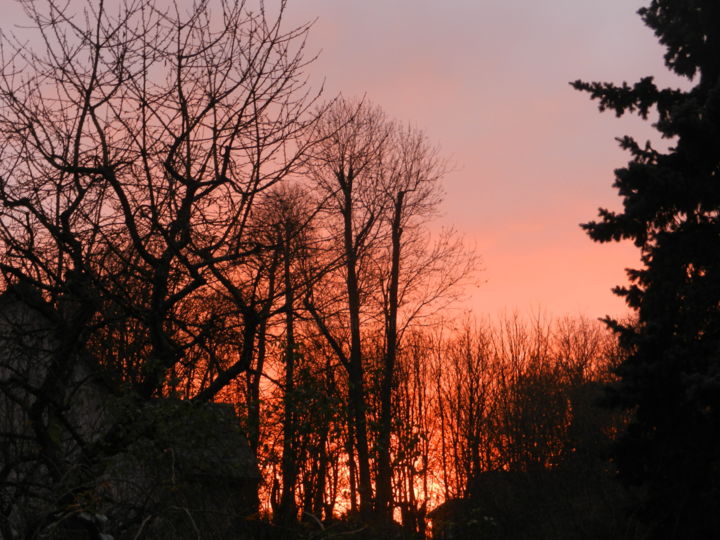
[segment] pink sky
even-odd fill
[[[627,158],[613,138],[630,133],[643,140],[653,135],[650,127],[636,119],[598,113],[596,105],[567,85],[572,80],[633,81],[650,73],[673,85],[662,64],[662,50],[635,12],[646,2],[639,0],[450,0],[290,0],[288,16],[291,23],[318,17],[310,41],[310,51],[322,51],[311,72],[317,81],[325,78],[326,95],[366,96],[397,119],[413,123],[439,144],[458,169],[447,177],[443,223],[455,226],[476,243],[484,260],[483,285],[474,291],[467,305],[477,313],[493,315],[508,310],[543,311],[550,315],[583,314],[591,317],[625,313],[624,303],[609,290],[626,279],[623,268],[637,264],[637,251],[628,244],[593,244],[577,225],[595,217],[599,206],[619,209],[620,202],[611,186],[615,168],[625,165]]]
[[[612,114],[599,114],[594,104],[567,84],[572,80],[633,81],[648,73],[674,83],[662,66],[662,49],[635,13],[645,0],[382,0],[288,0],[288,26],[317,18],[309,43],[309,53],[321,53],[310,69],[312,83],[320,85],[324,78],[327,98],[340,92],[349,97],[364,96],[383,107],[389,115],[423,129],[456,167],[446,179],[442,224],[455,226],[476,244],[484,262],[483,283],[466,303],[475,313],[492,315],[506,311],[543,311],[552,315],[583,314],[591,317],[625,313],[624,303],[610,292],[611,287],[625,281],[623,268],[637,264],[637,251],[629,245],[601,245],[591,242],[577,225],[594,218],[599,206],[620,207],[612,186],[614,169],[628,161],[613,138],[631,133],[643,140],[653,135],[650,127],[633,118],[616,119]],[[22,21],[19,8],[13,2],[4,14],[6,26]]]

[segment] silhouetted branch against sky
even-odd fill
[[[315,20],[306,49],[308,58],[320,53],[308,71],[313,81],[326,86],[326,95],[366,96],[398,120],[412,122],[440,145],[455,167],[444,183],[447,194],[443,210],[445,222],[474,237],[485,260],[487,284],[476,291],[469,305],[483,312],[542,307],[552,313],[579,312],[593,316],[624,311],[609,289],[624,279],[623,268],[636,263],[635,253],[628,246],[591,246],[577,226],[599,207],[618,204],[610,187],[611,170],[624,161],[613,137],[632,132],[641,140],[653,137],[647,126],[634,119],[599,118],[592,107],[566,84],[575,78],[631,82],[639,73],[659,76],[661,81],[675,83],[662,66],[662,52],[650,30],[644,27],[636,12],[644,3],[640,0],[555,2],[451,0],[441,5],[428,0],[345,2],[304,0],[288,2],[284,21],[288,28]],[[23,22],[22,8],[17,2],[3,7],[5,30]],[[278,2],[267,2],[269,11],[276,10]],[[17,28],[19,36],[27,36],[26,29]]]

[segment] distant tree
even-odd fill
[[[295,497],[298,471],[297,458],[297,429],[298,415],[296,411],[296,360],[298,345],[296,338],[298,298],[303,296],[318,275],[317,268],[323,271],[317,259],[312,258],[313,219],[316,208],[309,193],[298,186],[283,185],[266,193],[261,202],[256,227],[258,237],[265,237],[265,242],[274,246],[278,262],[278,287],[281,301],[276,312],[283,315],[284,344],[283,351],[284,368],[283,417],[283,446],[281,466],[282,474],[282,490],[277,519],[282,522],[294,522],[297,512]]]
[[[715,0],[654,0],[638,12],[666,48],[665,63],[670,70],[695,84],[688,90],[659,88],[650,76],[632,85],[577,81],[571,84],[599,101],[601,110],[612,109],[619,116],[630,111],[645,119],[655,110],[657,115],[656,129],[662,137],[673,141],[673,146],[664,151],[624,136],[619,144],[633,156],[627,166],[617,170],[615,183],[625,207],[618,213],[601,208],[599,220],[583,225],[593,240],[603,242],[631,239],[641,251],[643,268],[628,271],[630,285],[615,289],[637,313],[637,323],[628,324],[608,319],[608,324],[618,332],[628,355],[617,370],[620,380],[611,395],[612,403],[635,411],[634,419],[618,443],[616,456],[621,476],[629,484],[642,486],[645,493],[644,517],[655,525],[652,538],[720,538],[720,404],[720,4]]]
[[[391,439],[396,406],[393,402],[393,394],[397,387],[398,364],[405,331],[419,318],[452,302],[476,268],[476,256],[453,231],[446,231],[433,241],[426,230],[428,221],[435,214],[442,199],[440,182],[447,169],[437,150],[431,146],[423,133],[413,128],[394,125],[387,146],[386,162],[383,168],[383,190],[386,202],[379,224],[383,229],[384,246],[379,250],[380,256],[374,259],[381,316],[384,338],[379,389],[379,405],[377,442],[376,511],[387,520],[392,519],[393,505]]]
[[[387,142],[391,135],[390,125],[381,109],[364,103],[357,104],[341,99],[332,105],[317,126],[318,134],[311,137],[322,141],[315,150],[311,177],[315,189],[325,198],[332,229],[341,231],[333,241],[343,261],[342,275],[334,283],[328,282],[323,287],[340,291],[347,308],[335,326],[348,329],[349,340],[345,340],[330,331],[328,319],[323,320],[318,306],[308,300],[308,308],[348,374],[348,409],[352,434],[350,441],[357,456],[360,502],[360,511],[364,518],[369,517],[372,509],[372,488],[365,391],[366,367],[363,361],[362,331],[367,278],[367,263],[378,240],[380,220],[386,210],[387,200],[383,192],[383,166]]]
[[[405,332],[418,321],[452,302],[476,269],[477,257],[451,229],[433,237],[426,226],[435,215],[442,198],[441,179],[447,171],[446,163],[421,131],[389,120],[381,109],[366,102],[352,102],[339,97],[327,110],[312,138],[319,141],[314,147],[310,178],[324,202],[320,215],[327,231],[329,249],[342,264],[324,280],[322,293],[313,290],[316,305],[309,309],[319,328],[348,372],[349,403],[357,462],[361,513],[367,516],[371,506],[377,520],[390,522],[393,514],[393,433],[398,367]],[[335,302],[327,302],[328,291],[334,295]],[[318,301],[323,294],[326,299],[323,306]]]

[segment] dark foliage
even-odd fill
[[[629,354],[617,371],[621,380],[611,395],[612,404],[636,411],[635,417],[617,447],[616,456],[621,476],[627,484],[641,486],[646,495],[642,514],[654,527],[653,538],[720,538],[720,356],[720,4],[715,0],[655,0],[638,12],[666,48],[665,61],[669,69],[694,83],[690,90],[658,88],[651,76],[634,85],[576,82],[572,85],[600,102],[600,110],[614,110],[618,116],[630,111],[644,118],[657,112],[656,130],[674,145],[661,152],[648,143],[642,146],[628,136],[619,141],[633,156],[627,166],[616,171],[615,186],[623,200],[623,211],[616,213],[601,208],[599,220],[583,225],[592,239],[601,242],[629,239],[641,250],[643,268],[629,271],[630,285],[616,290],[638,314],[637,323],[627,324],[609,320]]]

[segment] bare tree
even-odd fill
[[[342,256],[343,290],[347,307],[347,320],[339,321],[339,328],[348,328],[350,342],[345,344],[340,336],[332,334],[326,318],[311,303],[307,304],[317,323],[348,372],[349,402],[353,444],[358,456],[360,509],[365,518],[369,517],[373,502],[367,423],[361,325],[362,314],[364,270],[363,260],[367,258],[378,234],[378,224],[384,211],[385,202],[381,188],[383,152],[390,134],[389,127],[381,110],[364,103],[353,103],[340,98],[327,112],[318,126],[318,134],[314,138],[322,141],[313,152],[312,180],[327,201],[330,222],[339,230],[337,241]],[[348,456],[352,460],[353,450]]]
[[[192,326],[175,319],[184,301],[210,283],[229,283],[231,268],[261,248],[246,236],[247,220],[256,194],[284,178],[297,166],[303,154],[296,144],[308,105],[302,76],[305,27],[284,31],[281,14],[269,20],[263,10],[253,11],[243,3],[219,2],[215,12],[205,0],[186,13],[178,3],[162,8],[154,3],[127,2],[112,16],[104,1],[77,14],[52,0],[42,3],[26,3],[26,10],[45,47],[37,51],[6,35],[0,84],[3,163],[1,198],[4,205],[4,273],[10,278],[30,279],[42,289],[66,282],[67,269],[95,281],[95,288],[113,288],[104,275],[104,260],[91,249],[95,245],[147,285],[146,303],[124,297],[128,311],[133,311],[148,330],[152,350],[138,389],[147,397],[160,390],[165,373],[177,362],[185,345],[193,340]],[[52,261],[40,249],[41,244],[62,253]],[[17,262],[20,257],[34,265],[27,270]],[[227,381],[221,375],[213,388]]]
[[[298,451],[296,437],[297,414],[296,359],[298,352],[298,343],[296,339],[296,316],[300,308],[298,299],[306,295],[309,288],[323,270],[317,266],[319,258],[313,257],[318,247],[314,241],[313,222],[317,208],[308,192],[297,185],[283,185],[265,193],[259,206],[260,211],[254,217],[256,235],[272,245],[277,257],[278,307],[268,316],[283,315],[284,346],[282,355],[284,362],[283,411],[283,445],[281,463],[282,487],[277,519],[282,522],[294,522],[297,514],[296,499],[296,488],[298,472]]]
[[[71,3],[47,0],[23,3],[37,47],[20,34],[3,33],[0,42],[0,262],[4,284],[21,283],[40,293],[38,304],[54,335],[50,366],[26,410],[37,420],[34,434],[58,479],[67,477],[66,457],[52,450],[51,428],[46,419],[60,413],[59,386],[90,341],[92,350],[108,347],[96,357],[112,367],[144,399],[171,391],[178,373],[191,371],[189,350],[212,365],[210,338],[238,327],[219,302],[214,309],[200,309],[203,299],[226,295],[243,314],[244,347],[229,365],[218,362],[202,390],[187,385],[196,399],[209,400],[250,365],[256,331],[251,327],[263,319],[238,291],[235,281],[250,256],[272,249],[249,236],[248,220],[258,194],[285,179],[303,163],[314,96],[307,90],[303,73],[306,26],[286,30],[283,24],[284,0],[275,16],[246,2],[201,0],[188,9],[180,2],[126,1],[114,6],[103,0],[77,7]],[[77,443],[88,459],[108,446],[81,440]],[[123,349],[113,338],[132,334],[133,343]],[[123,354],[132,349],[132,367]]]
[[[348,371],[350,407],[355,448],[349,452],[350,458],[357,451],[361,508],[366,517],[371,503],[379,518],[390,521],[392,510],[391,430],[397,356],[403,333],[416,321],[455,296],[463,282],[474,270],[476,259],[463,245],[462,240],[452,232],[442,234],[434,240],[427,230],[428,221],[434,216],[442,199],[440,182],[448,167],[420,131],[392,122],[377,108],[365,102],[354,102],[338,99],[318,126],[320,144],[314,149],[311,173],[312,181],[327,202],[323,215],[329,229],[338,230],[336,251],[342,255],[339,277],[325,280],[325,297],[341,291],[331,309],[321,313],[316,304],[311,310],[319,327]],[[367,433],[365,409],[370,391],[377,391],[377,432]],[[370,443],[374,441],[376,497],[372,498],[372,479],[370,475]],[[365,372],[375,362],[381,376],[369,388]]]
[[[386,209],[380,219],[386,240],[379,248],[380,256],[374,258],[384,332],[384,343],[381,372],[377,445],[376,510],[387,520],[392,519],[392,476],[390,439],[392,430],[393,404],[393,390],[396,386],[396,369],[398,354],[404,332],[421,318],[427,316],[440,306],[446,306],[455,299],[477,268],[477,260],[473,251],[466,248],[461,238],[452,231],[445,231],[434,240],[427,229],[428,221],[437,213],[442,197],[440,182],[447,171],[447,165],[420,130],[394,124],[386,148],[386,155],[382,170],[384,194],[387,200]]]

